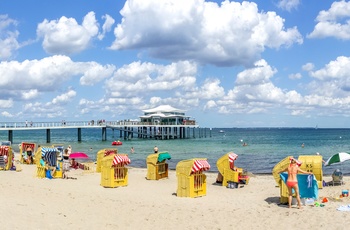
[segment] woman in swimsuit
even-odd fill
[[[288,180],[287,178],[286,184],[288,188],[289,197],[288,198],[289,208],[291,208],[292,199],[292,195],[293,195],[292,189],[294,189],[296,197],[298,204],[299,210],[301,207],[301,203],[300,199],[298,183],[297,176],[298,173],[311,174],[313,173],[311,172],[307,172],[299,168],[300,164],[299,162],[299,165],[296,159],[292,158],[290,160],[290,165],[284,170],[282,171],[287,171],[288,173]]]

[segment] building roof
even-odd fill
[[[155,108],[146,110],[143,110],[143,112],[148,113],[155,113],[159,112],[164,113],[175,112],[179,113],[183,113],[186,111],[178,109],[173,107],[169,105],[162,105]]]

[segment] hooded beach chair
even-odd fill
[[[146,161],[147,165],[147,174],[146,178],[149,180],[158,180],[164,178],[168,178],[168,163],[165,161],[171,159],[171,155],[167,152],[160,152],[162,153],[151,154],[147,157]]]
[[[23,164],[26,164],[27,162],[25,160],[27,152],[28,147],[29,148],[32,149],[33,164],[35,164],[35,159],[34,152],[35,154],[36,145],[37,144],[33,143],[22,142],[19,147],[20,158],[20,162]]]
[[[40,147],[37,151],[35,155],[36,159],[39,159],[43,157],[44,159],[48,161],[49,165],[52,167],[56,167],[56,170],[53,176],[55,178],[62,178],[63,175],[62,170],[62,162],[58,168],[57,155],[58,151],[57,148],[47,147]],[[40,160],[37,160],[36,163],[37,167],[37,171],[36,176],[40,178],[44,178],[46,175],[46,168],[40,164]]]
[[[289,165],[292,159],[296,160],[299,164],[300,168],[305,171],[311,171],[312,168],[315,173],[314,175],[300,174],[297,175],[298,181],[300,198],[311,198],[318,199],[319,182],[317,179],[317,175],[322,174],[322,170],[317,167],[320,163],[319,160],[320,160],[319,156],[314,157],[312,156],[299,156],[298,161],[292,156],[287,156],[274,166],[272,173],[277,185],[276,187],[279,187],[280,191],[280,204],[287,204],[289,195],[288,188],[286,185],[286,182],[288,178],[288,174],[286,172],[282,173],[281,172],[285,171]]]
[[[7,170],[11,169],[11,168],[13,164],[13,155],[12,148],[9,146],[0,146],[0,170]]]
[[[219,172],[222,176],[222,186],[227,186],[229,182],[232,182],[238,184],[248,184],[249,182],[249,176],[244,173],[242,168],[235,167],[234,163],[238,156],[238,155],[232,152],[229,152],[218,159],[217,163],[217,167],[219,171]]]
[[[129,158],[127,154],[108,154],[110,155],[104,157],[102,161],[101,172],[101,186],[106,187],[113,188],[121,186],[127,186],[128,182],[128,170],[125,166],[129,164],[130,164],[131,160]]]
[[[210,169],[210,164],[208,163],[206,158],[193,158],[195,159],[184,160],[180,161],[176,166],[176,174],[178,182],[177,193],[177,197],[189,197],[193,198],[202,196],[206,195],[207,186],[206,185],[206,175],[202,173]]]

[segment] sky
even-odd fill
[[[202,127],[295,127],[350,128],[350,1],[312,0],[258,0],[252,1],[152,0],[0,0],[0,122],[20,122],[26,120],[35,122],[54,121],[83,121],[98,120],[115,121],[127,119],[137,119],[144,114],[142,110],[154,108],[160,105],[170,105],[184,111]]]

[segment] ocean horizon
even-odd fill
[[[346,128],[314,128],[310,127],[300,128],[270,128],[253,127],[249,128],[207,128],[206,137],[199,138],[197,134],[195,138],[162,140],[135,138],[125,140],[119,136],[119,131],[115,130],[107,129],[107,141],[102,141],[102,132],[100,128],[81,128],[82,141],[78,143],[77,129],[52,129],[50,134],[51,136],[51,142],[46,144],[46,130],[23,130],[13,131],[13,140],[12,147],[15,152],[19,151],[19,144],[23,142],[32,142],[44,146],[49,146],[53,144],[61,144],[65,147],[71,145],[74,152],[84,152],[89,155],[90,159],[96,161],[96,156],[98,151],[105,148],[116,148],[110,144],[115,140],[119,140],[123,142],[122,146],[117,146],[118,152],[128,154],[131,160],[130,167],[137,167],[146,168],[146,159],[148,155],[153,153],[154,146],[158,146],[160,152],[167,151],[172,157],[168,162],[170,169],[175,169],[178,162],[182,160],[197,158],[207,158],[211,166],[209,171],[213,172],[217,172],[216,161],[223,155],[229,152],[237,153],[239,158],[235,161],[235,165],[254,174],[270,174],[274,166],[287,156],[314,155],[319,152],[325,161],[332,155],[339,152],[350,152],[350,129]],[[350,174],[350,161],[339,164],[323,167],[323,172],[326,176],[332,174],[335,169],[341,169],[344,174]],[[8,138],[8,131],[0,131],[0,141],[6,141]],[[130,152],[132,146],[134,149],[134,153]],[[248,144],[243,147],[243,143]]]

